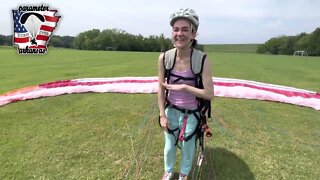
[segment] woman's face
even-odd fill
[[[175,21],[173,25],[172,38],[172,40],[176,48],[184,48],[189,47],[190,44],[192,39],[194,39],[196,34],[195,32],[192,32],[191,24],[188,20],[182,19],[181,19],[176,21]]]

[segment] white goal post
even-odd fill
[[[307,51],[301,50],[299,51],[295,51],[293,55],[294,56],[308,56],[308,55]]]

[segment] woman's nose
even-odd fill
[[[183,33],[182,29],[181,31],[180,29],[177,33],[177,35],[182,35]]]

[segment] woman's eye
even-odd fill
[[[184,32],[188,32],[190,30],[187,28],[182,28],[181,31]],[[177,32],[181,30],[177,28],[176,28],[172,30],[175,32]]]

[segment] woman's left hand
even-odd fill
[[[164,86],[166,89],[170,90],[179,91],[185,90],[186,86],[185,84],[173,84],[161,83],[163,87]]]

